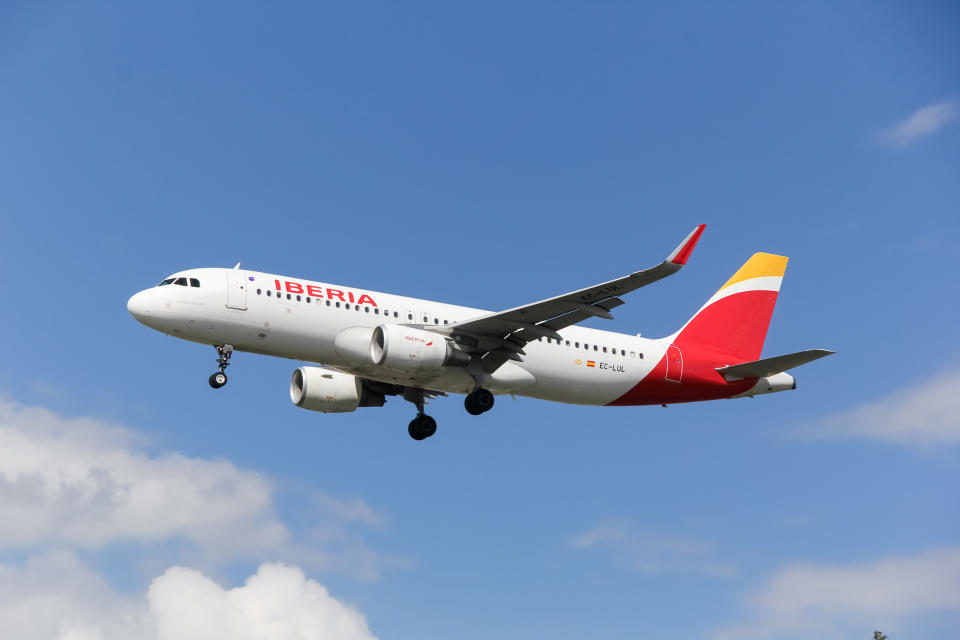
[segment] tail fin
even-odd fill
[[[680,347],[691,345],[736,357],[743,361],[751,361],[759,359],[788,259],[787,257],[764,253],[756,253],[742,266],[672,338],[673,343]]]

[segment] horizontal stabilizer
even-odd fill
[[[767,377],[782,372],[835,353],[831,351],[822,349],[811,349],[795,353],[717,368],[717,370],[727,381]]]

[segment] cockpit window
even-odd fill
[[[174,282],[175,278],[168,278],[159,283],[157,286],[162,286],[169,285]]]
[[[179,277],[181,278],[177,278],[174,282],[175,285],[187,286],[187,279],[183,277]]]
[[[190,283],[190,286],[195,288],[200,287],[200,283],[198,279],[196,278],[191,278],[189,279]]]

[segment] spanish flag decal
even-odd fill
[[[588,360],[587,362],[587,366],[590,367],[595,367],[596,365],[595,361],[591,360]]]

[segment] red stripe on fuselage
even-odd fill
[[[775,291],[757,290],[736,293],[715,302],[704,309],[686,326],[673,342],[682,352],[682,376],[679,383],[666,380],[667,356],[663,357],[649,374],[626,393],[609,404],[614,406],[663,404],[721,399],[740,394],[754,386],[756,379],[751,379],[728,382],[715,370],[719,367],[754,360],[759,358],[777,295]]]

